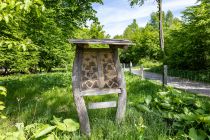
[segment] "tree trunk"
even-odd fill
[[[159,37],[160,47],[162,52],[163,58],[163,67],[162,68],[164,69],[165,61],[165,57],[164,44],[164,36],[163,32],[162,17],[162,0],[157,0],[159,11]],[[165,81],[164,78],[164,70],[163,70],[162,78],[162,82],[163,86],[167,83],[163,82]]]

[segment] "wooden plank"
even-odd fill
[[[105,83],[104,84],[104,79],[102,67],[101,63],[100,54],[100,50],[97,54],[97,62],[98,66],[97,64],[98,68],[98,74],[99,78],[98,76],[99,80],[99,88],[102,89],[103,88]]]
[[[111,39],[110,39],[69,39],[70,44],[71,43],[78,44],[111,44],[116,46],[114,47],[122,47],[130,45],[133,45],[133,43],[128,40]]]
[[[113,94],[117,94],[121,93],[121,90],[119,89],[89,89],[91,90],[87,90],[80,92],[81,97],[82,96],[95,96],[102,95]]]
[[[94,109],[107,108],[116,107],[116,101],[110,101],[108,102],[103,102],[89,103],[88,105],[88,109]]]

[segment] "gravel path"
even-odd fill
[[[210,96],[210,84],[199,82],[192,81],[185,79],[177,77],[174,77],[168,76],[168,85],[178,89],[181,89],[187,91],[191,91],[189,92],[205,95]],[[160,82],[162,82],[162,75],[150,72],[148,72],[144,71],[144,78],[157,81]],[[140,70],[132,70],[132,73],[138,75],[140,75]]]

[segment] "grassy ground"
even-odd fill
[[[71,85],[71,76],[67,73],[51,73],[47,74],[25,75],[3,77],[0,78],[1,83],[0,84],[5,86],[8,90],[7,97],[3,100],[6,104],[5,114],[7,115],[7,119],[3,120],[0,120],[0,135],[4,135],[6,132],[15,131],[15,123],[19,122],[23,122],[25,125],[39,122],[44,123],[48,123],[52,120],[53,116],[65,118],[70,118],[76,121],[79,121],[77,115],[73,101]],[[173,128],[167,123],[164,118],[159,116],[154,113],[147,112],[140,110],[136,106],[145,100],[145,99],[149,94],[152,98],[158,91],[161,91],[161,86],[157,85],[146,80],[143,81],[137,76],[126,74],[127,90],[128,96],[126,118],[123,124],[117,125],[115,122],[115,117],[116,109],[88,110],[89,114],[92,134],[90,139],[97,140],[103,139],[116,140],[127,140],[142,139],[142,135],[145,140],[160,140],[172,138],[176,139]],[[81,135],[79,131],[71,133],[67,132],[59,132],[55,132],[59,139],[65,140],[74,139],[72,140],[82,139],[86,139],[86,137]],[[87,102],[93,101],[110,100],[116,99],[116,96],[99,96],[101,97],[86,98]],[[195,101],[198,100],[204,102],[208,102],[208,99],[191,94],[180,92],[180,97],[185,96],[192,97]]]

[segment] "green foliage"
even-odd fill
[[[193,140],[195,139],[199,139],[203,140],[209,137],[210,118],[209,114],[210,114],[209,110],[210,104],[209,102],[204,102],[197,100],[192,96],[182,96],[179,91],[171,89],[168,90],[170,91],[164,92],[159,92],[154,96],[152,97],[149,95],[145,98],[144,103],[136,106],[136,107],[142,111],[157,113],[157,115],[163,117],[166,122],[167,122],[174,131],[175,135],[182,138],[183,134],[187,135]],[[189,131],[189,136],[188,134]]]
[[[1,1],[0,12],[0,51],[1,57],[1,61],[0,68],[4,68],[5,71],[4,74],[7,74],[12,71],[21,72],[35,72],[39,69],[41,72],[44,68],[45,71],[51,71],[52,68],[57,67],[66,67],[69,62],[71,63],[74,54],[73,50],[70,45],[67,41],[68,38],[74,37],[74,31],[84,26],[88,20],[97,20],[95,16],[96,11],[92,7],[92,3],[96,2],[101,3],[101,0],[75,1],[61,0],[63,1],[53,1],[31,0],[10,0],[6,1]]]
[[[127,63],[131,61],[135,64],[137,64],[139,60],[143,59],[148,58],[152,60],[159,60],[159,62],[162,58],[162,53],[159,44],[159,26],[158,13],[152,13],[150,19],[150,20],[147,25],[143,28],[140,28],[137,23],[136,20],[133,20],[133,23],[129,25],[128,26],[125,30],[122,36],[115,36],[115,38],[123,38],[131,40],[135,45],[131,46],[127,51],[123,52],[120,54],[120,58],[122,62]],[[168,35],[169,30],[176,29],[180,22],[178,19],[174,18],[172,12],[168,11],[166,15],[166,17],[164,11],[163,13],[163,17],[164,25],[164,30],[166,33],[166,37],[167,39]]]
[[[209,53],[210,47],[209,49],[210,43],[209,45],[210,39],[209,41],[210,35],[210,16],[209,14],[210,10],[210,6],[209,2],[205,1],[200,1],[202,2],[198,5],[189,7],[183,12],[183,23],[180,28],[177,29],[170,33],[166,47],[167,52],[168,56],[168,64],[170,64],[170,66],[174,68],[185,69],[197,70],[206,69],[210,66],[209,59]]]
[[[145,68],[152,68],[157,67],[162,65],[159,61],[155,60],[148,59],[146,58],[147,59],[142,59],[138,62],[138,66],[144,65],[142,66]]]
[[[0,135],[0,138],[4,140],[18,140],[35,139],[41,138],[43,139],[58,140],[57,136],[55,134],[56,130],[64,132],[66,131],[71,132],[73,132],[79,129],[79,124],[71,119],[65,119],[63,124],[62,122],[61,124],[60,119],[58,122],[58,118],[54,117],[53,121],[56,125],[45,124],[41,123],[36,123],[30,124],[24,127],[24,123],[16,123],[15,125],[17,129],[17,131],[13,132],[7,132],[6,134],[2,135]],[[54,122],[55,120],[56,118],[56,123]],[[59,126],[58,124],[59,122]]]
[[[7,117],[5,116],[4,116],[2,112],[5,108],[4,102],[0,100],[0,119],[4,119]],[[1,100],[1,96],[6,96],[6,92],[7,92],[6,88],[2,86],[0,86],[0,98]]]

